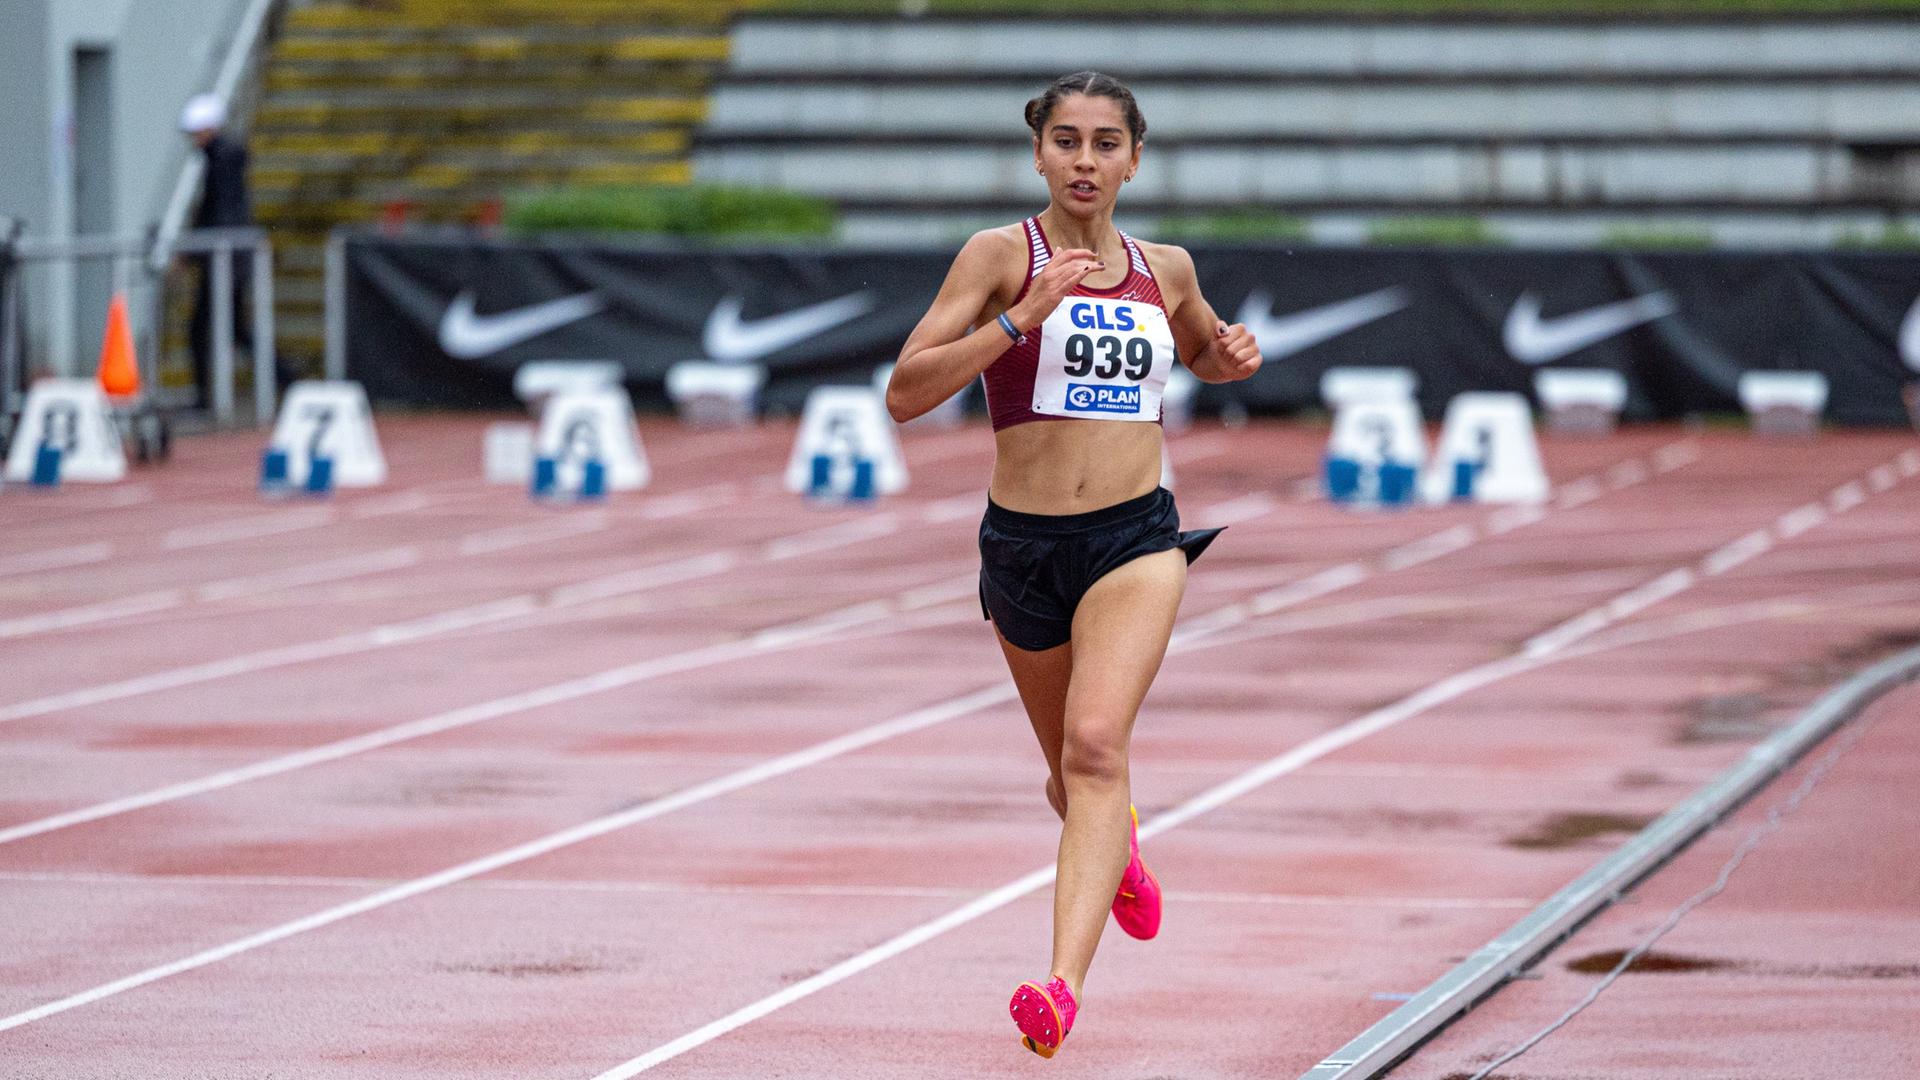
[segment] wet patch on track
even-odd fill
[[[1553,815],[1536,824],[1532,830],[1509,837],[1504,842],[1508,846],[1525,850],[1554,850],[1574,847],[1587,841],[1623,834],[1630,835],[1638,832],[1654,821],[1654,816],[1574,812]]]

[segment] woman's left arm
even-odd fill
[[[1243,380],[1257,372],[1263,363],[1256,340],[1243,324],[1230,325],[1219,319],[1198,288],[1197,276],[1191,256],[1181,246],[1152,244],[1150,249],[1169,313],[1169,319],[1178,352],[1191,372],[1203,382],[1222,383]]]

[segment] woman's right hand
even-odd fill
[[[1023,299],[1006,313],[1024,335],[1039,327],[1061,302],[1088,274],[1105,268],[1095,251],[1085,249],[1061,249],[1056,251],[1046,267],[1032,281]]]

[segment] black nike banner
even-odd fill
[[[1206,245],[1192,248],[1203,291],[1222,319],[1248,323],[1261,343],[1267,365],[1245,383],[1202,387],[1196,405],[1205,412],[1235,401],[1260,414],[1319,406],[1318,379],[1329,366],[1404,366],[1417,372],[1421,406],[1436,417],[1454,394],[1470,390],[1531,391],[1540,367],[1610,368],[1627,376],[1629,420],[1739,411],[1738,377],[1749,370],[1810,370],[1829,378],[1828,420],[1839,424],[1903,425],[1902,384],[1920,378],[1920,255],[1876,252],[1689,252],[1634,254],[1596,251],[1323,249]],[[622,364],[639,405],[664,409],[666,370],[690,358],[764,364],[769,371],[765,405],[795,412],[814,385],[869,382],[875,366],[891,361],[934,297],[953,258],[953,250],[736,249],[453,238],[353,237],[346,247],[348,372],[378,401],[428,406],[511,407],[513,370],[531,360],[614,360]]]

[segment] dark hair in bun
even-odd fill
[[[1120,104],[1133,143],[1137,144],[1144,138],[1146,124],[1132,92],[1122,83],[1111,76],[1092,71],[1084,71],[1059,77],[1042,94],[1027,102],[1024,118],[1036,137],[1041,137],[1055,107],[1062,98],[1075,94],[1110,98]]]

